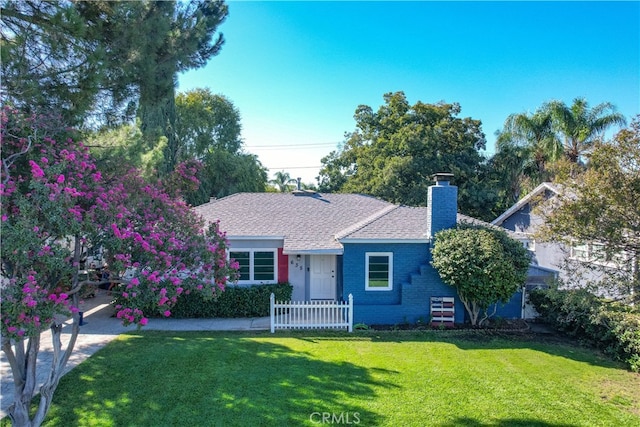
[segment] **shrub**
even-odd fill
[[[640,372],[640,312],[632,307],[617,303],[608,302],[582,289],[570,290],[559,290],[555,287],[545,290],[535,290],[530,295],[530,300],[541,315],[542,319],[559,330],[582,341],[598,348],[614,358],[627,364],[632,371]]]
[[[495,314],[497,302],[507,303],[514,294],[525,281],[530,262],[529,254],[522,244],[511,238],[502,230],[468,224],[461,224],[456,228],[442,230],[436,234],[431,263],[445,283],[455,288],[468,314],[473,326],[482,326],[485,321]],[[491,313],[490,306],[494,307]]]
[[[275,294],[276,300],[290,300],[292,292],[292,287],[288,282],[269,285],[256,285],[248,287],[242,287],[235,285],[229,285],[214,299],[207,299],[196,293],[181,296],[171,310],[173,318],[205,318],[260,317],[268,316],[270,308],[269,301],[271,293]]]

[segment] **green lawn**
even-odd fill
[[[454,332],[408,332],[404,331],[341,333],[190,333],[144,332],[123,335],[62,379],[45,426],[285,426],[338,424],[373,426],[640,426],[640,376],[630,372],[587,349],[560,343],[543,343],[531,338],[476,334],[464,335]]]

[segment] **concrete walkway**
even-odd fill
[[[111,298],[106,291],[101,290],[96,297],[88,299],[80,306],[84,313],[84,324],[80,329],[72,356],[66,366],[65,374],[122,333],[136,330],[135,326],[123,327],[119,319],[112,317],[113,309],[109,304]],[[270,330],[270,317],[262,318],[212,319],[150,319],[144,330],[189,331],[247,331]],[[13,401],[14,387],[9,365],[5,354],[0,351],[0,418],[7,416],[6,410]],[[48,372],[47,367],[51,365],[52,351],[50,331],[42,333],[37,375],[38,381],[37,391],[44,381]],[[63,347],[68,343],[71,321],[69,320],[63,329],[62,339]]]

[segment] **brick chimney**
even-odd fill
[[[438,231],[449,228],[454,227],[457,221],[457,186],[449,184],[454,175],[450,173],[437,173],[433,175],[436,184],[428,187],[428,207],[427,216],[428,228],[430,237],[433,237]]]

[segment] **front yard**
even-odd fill
[[[365,331],[352,334],[340,333],[206,333],[146,332],[126,334],[100,351],[63,378],[45,425],[50,426],[211,426],[286,426],[334,424],[378,426],[640,426],[640,376],[629,372],[590,350],[559,342],[542,342],[530,336],[506,336],[472,333],[421,331]]]

